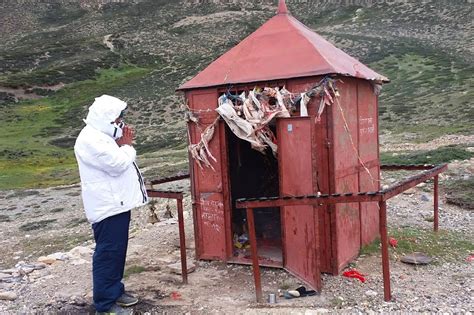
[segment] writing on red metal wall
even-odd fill
[[[359,121],[359,127],[360,133],[361,135],[368,134],[374,134],[375,132],[375,120],[371,117],[367,117],[369,118],[360,118]]]
[[[208,200],[202,198],[200,199],[201,211],[201,217],[203,225],[209,227],[217,232],[221,232],[221,230],[224,226],[224,216],[223,205],[222,201]]]

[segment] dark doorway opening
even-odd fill
[[[251,148],[251,144],[235,136],[227,126],[226,130],[229,152],[229,168],[232,211],[231,217],[232,223],[232,254],[231,261],[239,263],[251,263],[251,255],[247,229],[246,210],[235,208],[235,201],[240,198],[253,198],[279,196],[279,179],[278,160],[268,147],[264,154]],[[282,240],[280,207],[274,208],[263,208],[254,210],[256,232],[258,248],[258,254],[261,265],[276,266],[281,267],[283,262],[282,253]],[[276,129],[273,125],[269,127],[276,133]]]

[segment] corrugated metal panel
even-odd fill
[[[388,82],[387,78],[377,73],[336,47],[319,35],[314,32],[289,14],[278,14],[264,24],[240,43],[213,62],[195,77],[181,86],[180,90],[241,83],[245,83],[328,74],[337,74],[370,80]]]

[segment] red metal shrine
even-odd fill
[[[380,192],[380,182],[378,100],[377,92],[380,85],[388,80],[334,46],[293,17],[288,11],[284,0],[280,2],[277,14],[237,45],[225,53],[192,79],[177,89],[184,92],[189,109],[199,122],[188,122],[189,143],[194,145],[200,141],[202,131],[217,120],[218,97],[227,92],[238,93],[251,91],[256,87],[284,87],[292,93],[304,93],[327,75],[337,80],[339,96],[333,105],[326,107],[320,118],[316,119],[320,98],[315,95],[308,104],[308,117],[302,117],[297,109],[289,118],[278,118],[270,125],[277,138],[278,153],[276,158],[271,153],[263,154],[252,149],[248,143],[236,137],[222,119],[218,123],[208,149],[217,160],[212,162],[213,168],[202,168],[190,158],[191,187],[197,259],[222,261],[248,264],[252,263],[252,251],[259,265],[284,268],[316,289],[321,289],[320,272],[337,274],[358,255],[361,246],[371,243],[379,234],[379,199],[350,199],[346,202],[267,203],[266,207],[255,208],[251,217],[247,216],[245,201],[238,209],[236,201],[240,199],[268,197],[279,200],[296,196],[323,196],[362,192]],[[258,244],[252,248],[249,243]]]

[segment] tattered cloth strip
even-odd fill
[[[326,105],[333,105],[335,98],[339,96],[335,83],[335,80],[327,76],[314,86],[309,91],[299,94],[295,94],[290,92],[284,88],[271,88],[267,87],[262,90],[256,88],[246,96],[245,92],[237,96],[229,93],[223,94],[219,99],[219,106],[216,110],[226,122],[229,127],[236,136],[251,143],[252,148],[257,150],[264,154],[267,147],[271,148],[275,156],[277,152],[276,138],[268,125],[272,119],[278,117],[291,117],[288,109],[293,110],[299,103],[301,116],[308,116],[307,105],[314,96],[320,96],[320,103],[316,119],[318,123]]]
[[[237,137],[249,142],[253,149],[265,154],[266,148],[270,148],[276,157],[277,151],[276,137],[268,125],[274,118],[283,117],[290,117],[290,111],[295,111],[297,103],[300,107],[300,116],[308,116],[307,105],[313,96],[321,97],[316,119],[318,123],[326,105],[333,105],[335,99],[339,96],[336,86],[336,80],[327,76],[305,93],[291,93],[285,88],[280,89],[267,87],[260,89],[256,88],[247,94],[244,92],[239,95],[234,95],[228,92],[219,97],[218,102],[219,106],[216,110]],[[209,159],[216,161],[209,149],[208,143],[213,137],[216,121],[204,130],[199,143],[190,145],[189,150],[201,169],[203,165],[213,169]],[[191,112],[188,119],[194,122],[199,123]]]
[[[220,118],[218,118],[205,129],[201,135],[200,141],[196,144],[191,144],[188,148],[191,155],[201,169],[203,169],[202,164],[207,167],[209,167],[215,171],[215,170],[209,160],[209,158],[216,162],[217,162],[216,158],[212,154],[209,148],[209,142],[213,137],[215,129],[215,126]]]
[[[253,149],[257,150],[264,154],[267,147],[270,147],[275,155],[277,151],[276,139],[273,133],[268,126],[271,120],[276,117],[291,117],[284,103],[284,97],[278,88],[266,88],[261,92],[256,89],[250,91],[248,97],[243,93],[237,97],[230,94],[224,94],[219,99],[219,106],[216,110],[225,121],[234,134],[238,137],[249,142]],[[284,94],[289,95],[289,92]],[[274,102],[271,102],[272,98]]]

